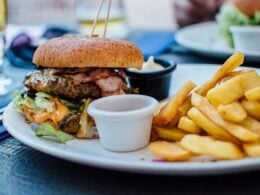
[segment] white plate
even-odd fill
[[[175,36],[177,42],[181,45],[197,53],[208,56],[219,58],[226,58],[231,55],[234,51],[234,49],[230,48],[225,41],[225,40],[218,36],[218,28],[217,23],[213,22],[204,22],[206,23],[201,23],[193,25],[188,26],[177,31],[176,35]],[[246,57],[246,60],[256,62],[260,62],[260,52],[254,52],[248,51],[250,52],[244,52]]]
[[[57,157],[82,164],[122,171],[144,173],[172,175],[191,175],[214,174],[219,174],[237,172],[256,169],[260,169],[260,158],[255,158],[232,161],[210,162],[205,163],[197,162],[168,163],[156,162],[152,162],[152,157],[147,148],[138,151],[125,153],[117,153],[108,151],[102,148],[98,140],[74,140],[70,141],[65,144],[59,144],[46,139],[36,137],[28,124],[25,122],[23,117],[13,109],[11,103],[4,113],[3,119],[4,125],[11,135],[25,144],[35,149],[54,156]],[[174,93],[182,84],[188,80],[192,80],[199,85],[210,78],[219,66],[213,65],[197,65],[179,65],[173,75],[171,92]]]

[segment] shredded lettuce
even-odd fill
[[[34,99],[26,95],[27,94],[23,95],[18,91],[15,91],[13,95],[14,103],[14,108],[18,110],[21,110],[21,106],[24,105],[26,105],[32,111],[36,112],[40,111],[45,110],[49,112],[53,112],[55,108],[55,103],[52,101],[50,101],[51,96],[43,92],[37,92]],[[80,102],[75,103],[67,100],[60,99],[61,103],[68,107],[71,111],[82,111],[83,103],[82,101]]]
[[[14,91],[13,95],[14,99],[13,100],[14,108],[17,110],[21,110],[21,106],[24,105],[25,105],[32,110],[38,110],[36,104],[35,105],[34,100],[26,95],[22,96],[22,94],[18,91]]]
[[[13,94],[13,104],[15,109],[20,110],[21,108],[21,106],[24,102],[24,98],[22,97],[20,92],[16,90],[15,90]]]
[[[233,5],[229,3],[227,3],[222,6],[220,11],[216,18],[219,25],[219,33],[221,37],[222,37],[228,42],[229,46],[233,48],[233,42],[232,35],[229,29],[230,29],[231,26],[240,25],[260,25],[260,12],[256,12],[254,16],[250,17],[241,12],[240,10]]]
[[[45,109],[49,112],[52,112],[54,109],[54,103],[50,101],[49,100],[49,99],[51,96],[47,94],[42,92],[38,92],[37,94],[36,92],[36,96],[34,101],[36,106],[40,109]]]
[[[40,137],[47,136],[55,138],[59,143],[63,143],[63,144],[70,140],[74,139],[74,137],[73,136],[62,131],[56,130],[53,126],[48,123],[43,123],[35,130],[35,134]]]
[[[13,99],[14,104],[14,108],[18,110],[21,110],[22,105],[26,105],[31,111],[38,112],[38,111],[46,109],[48,112],[52,112],[54,108],[54,103],[48,100],[47,98],[52,97],[42,92],[40,92],[36,93],[36,95],[35,99],[33,99],[26,95],[27,94],[23,95],[18,91],[14,91],[13,98],[14,96],[14,101]]]

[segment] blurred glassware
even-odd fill
[[[8,20],[10,24],[21,25],[33,25],[56,24],[62,24],[70,26],[76,24],[74,16],[74,8],[76,0],[8,0]]]
[[[5,53],[5,29],[7,21],[7,0],[0,0],[0,96],[6,95],[7,94],[12,90],[11,87],[13,83],[12,79],[6,75],[5,75],[4,71],[3,66],[5,63],[4,59]]]
[[[97,15],[100,2],[99,0],[77,0],[75,8],[75,15],[77,20],[78,26],[80,33],[87,35],[90,35],[92,29],[93,23]],[[129,31],[128,30],[125,14],[123,2],[122,0],[113,0],[112,2],[111,9],[108,26],[107,35],[108,38],[117,39],[123,39],[127,37]],[[106,15],[109,1],[105,1],[98,20],[96,24],[95,33],[93,33],[102,36],[104,31]]]

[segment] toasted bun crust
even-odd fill
[[[227,1],[235,5],[240,11],[249,16],[252,16],[256,13],[254,12],[260,11],[260,0],[231,0]]]
[[[52,39],[38,47],[34,54],[33,61],[36,65],[44,67],[55,68],[74,68],[97,67],[120,68],[141,68],[143,61],[143,55],[141,51],[137,46],[130,42],[121,40],[113,40],[101,38],[94,37],[78,36],[66,36]]]

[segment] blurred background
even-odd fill
[[[8,21],[9,25],[31,25],[54,24],[61,24],[78,28],[81,32],[88,33],[81,27],[84,26],[90,28],[95,17],[99,4],[99,0],[18,0],[8,0]],[[167,30],[176,28],[176,24],[174,17],[173,0],[149,1],[151,0],[113,0],[110,18],[111,22],[108,31],[115,33],[116,30],[121,32],[123,37],[129,30],[138,29],[156,29]],[[104,19],[106,12],[105,4],[100,17],[100,18]]]
[[[0,20],[2,27],[0,32],[6,36],[0,36],[1,40],[0,45],[0,60],[1,58],[1,52],[5,54],[6,64],[0,62],[0,100],[3,100],[3,94],[7,94],[15,88],[22,87],[22,81],[25,74],[30,71],[36,68],[32,61],[33,54],[36,48],[42,43],[48,39],[66,34],[77,34],[90,35],[93,28],[93,23],[97,15],[101,0],[0,0],[1,5],[0,10],[1,15]],[[112,0],[111,8],[106,36],[106,38],[117,39],[127,39],[137,44],[141,49],[145,57],[154,56],[161,56],[173,59],[178,63],[182,62],[202,62],[202,59],[195,58],[191,59],[187,49],[178,45],[175,39],[175,33],[178,28],[191,24],[209,20],[214,18],[212,14],[217,12],[216,4],[224,0],[162,0],[158,1],[144,0]],[[96,23],[94,34],[103,35],[107,12],[109,5],[109,0],[105,0],[99,17]]]

